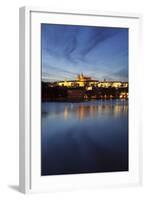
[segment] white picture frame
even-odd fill
[[[139,105],[141,100],[140,85],[141,52],[141,24],[142,16],[139,14],[123,13],[88,11],[51,11],[48,9],[28,7],[22,7],[20,10],[20,40],[20,89],[20,140],[19,144],[20,146],[19,150],[20,154],[19,161],[20,168],[19,181],[19,188],[21,192],[26,193],[40,192],[57,191],[63,191],[75,189],[81,189],[105,187],[129,186],[140,185],[142,181],[142,136],[140,124],[140,114],[141,116]],[[129,172],[101,173],[70,175],[40,177],[40,172],[40,96],[40,44],[38,40],[40,37],[39,27],[40,29],[40,23],[51,23],[68,24],[91,25],[115,27],[125,27],[129,28],[129,97]]]

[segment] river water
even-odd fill
[[[42,105],[41,139],[41,175],[75,174],[82,173],[109,172],[124,171],[128,171],[128,100],[97,100],[93,101],[76,103],[56,102],[43,102]]]

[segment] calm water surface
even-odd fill
[[[79,173],[103,172],[128,171],[128,101],[124,100],[97,100],[95,101],[77,103],[43,102],[42,105],[42,119],[41,142],[41,174],[45,175],[70,174]]]

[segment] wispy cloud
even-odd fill
[[[124,28],[93,27],[87,26],[60,25],[43,24],[42,23],[41,30],[42,59],[42,71],[50,72],[53,77],[52,71],[56,72],[60,80],[64,76],[70,78],[76,75],[81,72],[89,74],[97,73],[104,76],[108,72],[114,75],[109,75],[113,78],[129,78],[125,71],[125,73],[120,73],[120,70],[128,71],[128,29]]]

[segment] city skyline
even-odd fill
[[[42,78],[52,82],[54,81],[69,80],[73,80],[77,75],[82,73],[93,78],[97,80],[103,80],[105,79],[111,81],[115,80],[124,81],[128,81],[128,28],[95,27],[87,26],[67,25],[41,24],[41,50],[42,74]]]

